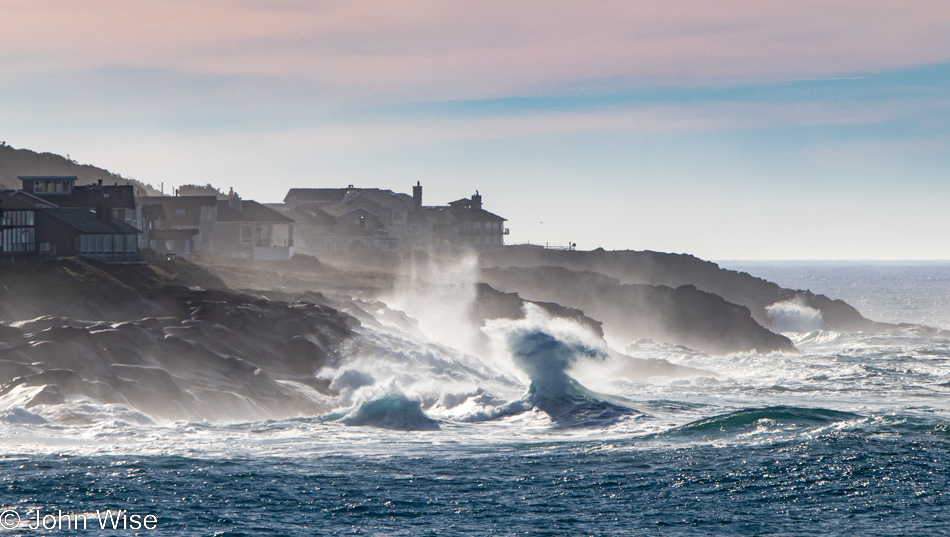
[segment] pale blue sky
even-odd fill
[[[534,5],[487,2],[477,13],[446,8],[451,3],[396,2],[405,9],[379,14],[367,3],[287,3],[165,2],[161,11],[144,2],[96,4],[102,12],[75,12],[77,3],[0,2],[0,139],[14,146],[65,154],[156,185],[211,184],[263,201],[279,201],[288,188],[353,184],[407,191],[418,180],[424,184],[426,204],[440,204],[481,191],[487,208],[509,219],[510,242],[577,243],[580,248],[641,249],[690,253],[710,259],[950,259],[950,216],[945,208],[950,188],[950,6],[944,2],[776,2],[767,10],[746,2],[723,2],[733,12],[702,13],[703,2],[633,2],[557,5],[540,23],[510,7]],[[175,5],[188,14],[187,23],[175,15]]]

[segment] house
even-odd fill
[[[242,200],[232,189],[227,200],[217,200],[217,224],[212,235],[212,251],[214,255],[236,259],[274,260],[288,260],[294,255],[294,220],[269,207],[252,200]]]
[[[0,192],[0,254],[6,257],[35,255],[66,256],[79,256],[111,263],[139,262],[138,239],[139,229],[115,218],[103,205],[97,208],[81,207],[60,207],[39,196],[21,190]],[[70,182],[65,181],[59,187],[72,186]]]
[[[311,255],[333,250],[335,244],[349,244],[357,240],[376,250],[395,251],[399,249],[426,248],[459,245],[479,247],[501,246],[508,231],[504,226],[506,219],[482,209],[482,196],[477,192],[470,198],[461,199],[444,206],[423,206],[422,201],[423,188],[419,181],[412,189],[412,196],[376,188],[354,188],[352,184],[345,188],[300,188],[290,189],[284,199],[285,214],[292,210],[295,219],[325,220],[322,212],[336,218],[337,224],[351,229],[345,232],[329,223],[308,224],[306,229],[298,228],[298,246]],[[314,249],[300,244],[315,244]]]
[[[504,242],[503,237],[508,234],[508,229],[503,226],[507,219],[482,209],[482,196],[477,192],[471,197],[454,201],[445,206],[423,206],[417,211],[425,217],[429,230],[428,240],[437,242],[442,241],[457,245],[480,247],[502,246]]]
[[[350,185],[346,188],[300,188],[290,189],[284,199],[284,203],[288,208],[310,210],[344,206],[351,209],[362,208],[374,215],[390,233],[392,237],[398,239],[406,235],[408,228],[408,216],[414,207],[413,198],[406,194],[377,188],[356,188]]]
[[[161,254],[173,254],[192,261],[196,254],[211,254],[212,235],[217,225],[217,198],[213,196],[152,196],[138,198],[148,223],[149,243],[148,247]]]
[[[102,180],[90,185],[76,185],[77,176],[20,176],[23,191],[61,207],[105,209],[110,212],[113,219],[123,222],[142,231],[147,231],[147,225],[143,218],[141,208],[137,205],[134,187],[128,184],[124,185],[104,185]],[[148,248],[148,234],[144,232],[140,238],[139,248]]]
[[[398,252],[399,241],[389,235],[388,231],[382,228],[382,221],[376,216],[362,208],[352,209],[346,208],[337,216],[329,214],[335,210],[329,207],[323,209],[314,207],[310,209],[298,208],[291,208],[281,204],[274,204],[269,206],[294,220],[294,252],[317,257],[325,253],[351,249],[356,247],[385,252]]]
[[[106,211],[77,207],[64,207],[60,208],[45,208],[38,211],[36,219],[36,240],[41,246],[41,251],[47,249],[51,256],[79,256],[109,263],[135,263],[141,261],[138,249],[138,240],[139,230],[123,221],[115,219]]]
[[[155,196],[140,199],[142,206],[147,209],[144,215],[157,219],[152,222],[150,247],[161,253],[172,253],[192,261],[197,256],[204,256],[233,259],[288,260],[293,256],[293,220],[270,208],[253,200],[243,200],[232,190],[227,199],[219,199],[215,196]]]

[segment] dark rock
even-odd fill
[[[728,302],[717,295],[701,291],[692,285],[683,285],[676,289],[670,287],[620,283],[618,279],[595,273],[574,271],[558,267],[536,267],[524,268],[510,267],[503,269],[487,269],[482,271],[482,278],[490,284],[503,290],[516,290],[526,299],[551,302],[579,309],[603,323],[603,332],[608,338],[618,341],[629,341],[646,338],[680,344],[714,353],[750,351],[767,352],[796,350],[789,339],[769,331],[755,321],[748,308]]]

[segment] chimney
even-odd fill
[[[105,222],[109,222],[113,220],[111,204],[108,198],[102,196],[96,206],[96,217],[101,221]]]
[[[471,208],[475,210],[481,209],[482,205],[482,198],[476,189],[476,193],[472,196],[471,201]]]
[[[414,210],[420,210],[422,206],[422,188],[421,183],[417,180],[417,185],[413,187]]]
[[[232,186],[230,190],[228,197],[229,205],[231,208],[239,212],[242,212],[242,201],[239,195],[235,193]]]

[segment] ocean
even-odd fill
[[[237,423],[176,422],[155,424],[129,408],[78,400],[69,404],[69,419],[51,420],[8,400],[0,413],[0,534],[9,535],[637,535],[943,535],[950,531],[950,339],[922,337],[907,329],[884,334],[842,333],[819,329],[786,333],[802,353],[710,355],[679,347],[643,344],[632,356],[661,359],[703,371],[695,376],[631,379],[612,370],[600,347],[561,324],[531,319],[488,327],[512,348],[512,363],[481,362],[435,343],[367,328],[364,336],[384,342],[391,355],[355,358],[347,371],[337,371],[334,380],[352,405],[329,415]],[[921,323],[950,329],[950,264],[834,264],[726,262],[722,267],[749,272],[784,286],[842,298],[876,321]],[[369,391],[367,378],[389,380]]]

